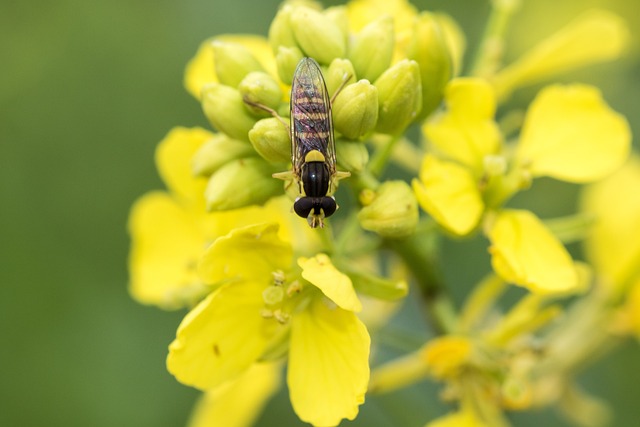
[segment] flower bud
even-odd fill
[[[215,172],[210,178],[205,191],[205,197],[208,211],[219,211],[235,209],[251,205],[261,204],[282,192],[280,181],[271,178],[274,169],[260,158],[245,158],[235,160],[226,164]]]
[[[271,163],[284,163],[289,161],[291,157],[291,144],[289,136],[289,131],[277,118],[272,117],[258,120],[249,133],[249,139],[255,150],[266,160]]]
[[[347,7],[343,5],[337,6],[330,7],[324,10],[323,14],[329,19],[336,24],[342,33],[345,37],[345,43],[348,38],[349,30],[349,22],[347,10]]]
[[[244,100],[247,100],[253,103],[263,105],[274,109],[278,107],[282,99],[282,92],[278,82],[267,73],[255,71],[248,74],[239,84],[238,89]],[[245,102],[245,106],[253,113],[258,115],[266,113],[265,111],[256,107],[249,105]]]
[[[228,86],[236,87],[247,74],[253,71],[264,71],[263,67],[248,49],[240,44],[218,40],[212,42],[215,60],[214,63],[216,72],[219,82]]]
[[[410,186],[405,181],[386,181],[376,190],[376,196],[370,204],[362,208],[358,215],[359,222],[363,228],[377,233],[384,237],[395,238],[407,237],[414,232],[418,222],[418,212],[417,203]]]
[[[296,40],[301,49],[306,55],[315,58],[320,64],[329,64],[335,57],[343,57],[346,51],[345,42],[345,37],[337,24],[323,14],[308,7],[301,6],[295,8],[291,13],[290,22]]]
[[[280,46],[291,47],[297,46],[290,21],[291,13],[293,7],[289,5],[284,5],[278,12],[271,23],[268,34],[268,38],[274,54]]]
[[[438,107],[443,99],[445,86],[452,76],[452,59],[443,33],[435,16],[427,12],[422,12],[414,24],[414,35],[408,49],[408,58],[415,60],[419,65],[422,93],[422,107],[418,119],[424,119]]]
[[[251,156],[254,152],[251,146],[245,142],[233,139],[223,134],[216,134],[202,145],[194,155],[192,159],[192,170],[195,175],[202,175],[206,176],[210,175],[227,163],[231,161],[239,158]]]
[[[204,86],[202,90],[202,105],[205,115],[209,121],[215,128],[233,138],[248,142],[248,133],[254,125],[255,121],[244,106],[241,94],[236,89],[220,84],[212,83]]]
[[[422,105],[420,73],[418,64],[414,61],[404,59],[388,69],[378,78],[374,84],[378,90],[379,115],[376,130],[381,133],[394,134],[402,132],[417,117]]]
[[[361,138],[374,130],[378,117],[378,90],[366,80],[360,80],[359,82],[345,87],[336,98],[332,107],[333,122],[336,130],[346,138],[356,140]]]
[[[345,170],[352,172],[361,172],[367,165],[369,158],[369,154],[365,145],[359,142],[341,141],[336,141],[336,156],[341,167]]]
[[[353,270],[346,267],[343,270],[350,278],[356,291],[362,294],[387,301],[394,301],[402,298],[406,296],[408,292],[408,286],[405,280],[396,280],[382,277],[372,274]]]
[[[337,58],[332,61],[324,75],[325,81],[329,95],[333,96],[336,90],[343,85],[345,81],[356,82],[356,74],[353,66],[349,59]]]
[[[394,49],[394,31],[393,20],[391,16],[385,15],[384,17],[368,24],[358,35],[350,49],[349,57],[359,77],[373,81],[379,77],[390,65]]]
[[[302,53],[298,47],[287,47],[282,46],[278,47],[275,59],[279,76],[283,83],[290,85],[292,82],[294,73],[298,64],[303,57]]]

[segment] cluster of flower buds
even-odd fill
[[[410,124],[423,120],[441,104],[446,83],[452,78],[455,60],[455,28],[451,22],[440,16],[426,12],[419,13],[408,3],[393,16],[382,11],[375,13],[367,6],[367,13],[362,13],[362,5],[356,2],[323,10],[317,3],[292,1],[282,4],[271,25],[268,39],[252,36],[220,36],[205,42],[187,68],[186,87],[201,100],[206,118],[219,133],[194,158],[194,172],[211,178],[205,195],[209,210],[227,210],[263,202],[283,192],[279,182],[271,178],[272,173],[286,169],[291,158],[291,141],[289,133],[289,88],[297,65],[303,57],[312,57],[320,64],[332,103],[332,112],[338,167],[357,175],[367,171],[369,153],[366,142],[375,134],[398,138]],[[360,186],[359,190],[375,191],[375,201],[361,215],[364,227],[388,237],[406,235],[417,223],[416,200],[409,187],[399,195],[376,186]],[[386,209],[390,203],[401,205],[408,218]]]

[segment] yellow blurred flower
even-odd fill
[[[592,262],[599,277],[599,283],[614,294],[618,294],[625,291],[640,274],[638,267],[640,258],[640,194],[637,190],[640,186],[640,159],[634,155],[622,168],[605,180],[587,187],[583,193],[581,201],[582,211],[594,215],[595,223],[591,228],[588,237],[585,241],[585,247],[588,258]]]
[[[467,337],[459,336],[446,336],[430,340],[421,350],[422,357],[431,375],[440,380],[447,379],[451,379],[458,376],[464,369],[470,361],[473,349],[473,345]]]
[[[507,97],[519,87],[535,83],[562,73],[593,63],[614,59],[620,56],[628,44],[629,40],[629,31],[624,21],[618,16],[604,10],[593,9],[580,16],[559,31],[532,48],[529,52],[519,56],[517,60],[500,71],[491,79],[500,100]]]

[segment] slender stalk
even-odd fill
[[[457,323],[457,318],[452,301],[446,291],[440,273],[437,268],[437,262],[434,247],[435,243],[432,234],[426,234],[420,233],[401,240],[386,240],[385,245],[393,251],[403,260],[410,270],[420,290],[422,298],[436,333],[441,334],[449,333],[454,331]]]
[[[475,76],[484,77],[491,77],[500,66],[504,52],[505,40],[505,36],[511,17],[520,5],[520,0],[492,0],[492,11],[487,23],[483,37],[473,61],[470,74]]]

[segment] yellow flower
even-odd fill
[[[468,338],[460,336],[446,336],[433,339],[422,348],[421,353],[429,371],[435,378],[442,379],[450,379],[458,376],[469,362],[472,354],[473,345]]]
[[[207,283],[218,284],[218,288],[190,312],[184,319],[170,348],[167,364],[169,370],[181,382],[205,390],[212,389],[238,377],[256,362],[270,354],[279,355],[288,347],[289,363],[287,380],[293,406],[300,418],[315,425],[337,425],[342,418],[353,419],[357,414],[359,405],[363,403],[369,376],[368,360],[370,339],[365,327],[355,314],[361,306],[348,277],[337,271],[326,255],[320,254],[312,258],[299,258],[300,271],[292,266],[293,251],[290,245],[278,237],[276,224],[263,224],[238,229],[215,241],[207,250],[199,265],[200,276]]]
[[[618,58],[629,42],[629,31],[624,22],[621,18],[609,12],[602,10],[593,9],[578,17],[564,28],[538,44],[528,52],[520,56],[518,60],[501,70],[492,80],[493,84],[500,99],[507,97],[512,91],[521,86],[532,84],[547,78],[593,63]]]
[[[484,203],[475,179],[468,169],[453,162],[443,161],[429,154],[424,157],[420,171],[419,179],[414,179],[412,184],[418,203],[427,212],[442,226],[456,235],[466,235],[476,227],[484,211]]]
[[[280,368],[278,364],[272,363],[256,363],[235,381],[230,382],[220,387],[205,393],[198,402],[189,420],[188,427],[209,427],[214,426],[237,427],[244,427],[252,425],[257,419],[268,400],[280,385]]]
[[[521,210],[504,210],[498,214],[488,230],[488,236],[491,241],[490,251],[494,270],[505,280],[524,287],[535,293],[564,293],[577,290],[580,286],[576,269],[570,256],[562,244],[551,234],[537,217],[530,212]]]
[[[452,413],[449,414],[427,423],[425,427],[487,427],[487,424],[483,423],[472,411],[462,410],[461,411]]]
[[[483,171],[483,163],[485,156],[497,153],[501,147],[502,137],[497,125],[494,121],[496,106],[495,96],[490,85],[480,78],[458,78],[450,82],[445,89],[445,101],[447,108],[446,112],[425,123],[423,130],[432,149],[445,159],[455,161],[469,168],[477,178]]]
[[[640,273],[638,268],[640,257],[640,196],[637,190],[640,186],[640,159],[634,155],[619,171],[602,181],[586,188],[582,196],[581,205],[583,211],[593,215],[595,221],[585,242],[585,247],[588,258],[593,264],[600,281],[600,285],[614,292],[623,292]]]
[[[545,88],[536,96],[527,113],[517,149],[516,159],[531,171],[533,176],[550,176],[564,181],[581,183],[594,181],[600,179],[616,170],[627,158],[630,150],[631,136],[629,126],[625,118],[608,107],[596,88],[585,85],[576,85],[564,86],[556,85]]]

